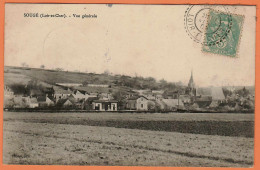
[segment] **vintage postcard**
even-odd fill
[[[4,65],[3,159],[3,163],[10,165],[70,165],[93,166],[140,166],[173,167],[254,167],[255,88],[256,6],[234,5],[180,5],[116,4],[37,4],[5,3]]]

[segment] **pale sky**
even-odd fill
[[[101,73],[107,70],[115,74],[138,75],[146,77],[151,76],[158,80],[163,79],[174,82],[180,81],[187,85],[189,79],[191,70],[193,69],[194,79],[197,86],[247,85],[254,85],[255,77],[255,20],[256,10],[255,6],[247,6],[227,7],[231,12],[245,16],[242,34],[239,47],[239,52],[237,58],[210,54],[202,52],[202,45],[193,41],[185,31],[184,22],[184,14],[188,6],[182,5],[113,5],[111,8],[105,5],[75,4],[6,4],[5,15],[5,65],[10,66],[21,66],[21,63],[25,62],[31,67],[38,67],[43,64],[48,69],[60,67],[66,70],[76,70]],[[25,18],[23,13],[56,14],[65,14],[71,18]],[[90,18],[86,19],[78,18],[73,18],[73,14],[96,14],[98,18]]]

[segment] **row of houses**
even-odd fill
[[[127,96],[125,100],[121,102],[121,106],[119,109],[119,102],[113,98],[112,93],[105,93],[89,92],[81,90],[73,90],[69,88],[65,89],[57,87],[46,88],[43,95],[42,91],[35,89],[30,90],[30,95],[27,96],[14,94],[14,92],[7,86],[5,86],[4,94],[5,96],[5,103],[4,101],[6,107],[23,108],[46,108],[48,107],[65,108],[67,109],[72,108],[88,110],[109,111],[117,111],[118,109],[125,110],[138,110],[140,111],[155,110],[156,107],[161,110],[170,109],[168,108],[175,109],[181,106],[183,106],[183,102],[181,100],[173,99],[165,99],[162,97],[163,91],[154,91],[150,94],[149,92],[140,93],[136,91],[135,95],[131,95]]]
[[[99,93],[95,92],[93,93],[89,93],[85,91],[79,90],[65,89],[58,87],[45,88],[44,90],[35,89],[31,89],[29,95],[15,94],[8,86],[4,86],[4,97],[5,101],[4,103],[5,107],[24,108],[43,108],[47,107],[66,108],[86,109],[90,110],[111,111],[117,111],[117,101],[113,99],[112,94],[108,93]]]
[[[251,100],[246,99],[240,100],[242,98],[238,96],[225,96],[222,87],[217,87],[199,88],[195,86],[192,73],[187,87],[173,91],[155,90],[145,89],[147,90],[130,90],[126,96],[120,96],[121,99],[115,100],[112,94],[108,92],[104,92],[104,88],[108,87],[108,86],[88,84],[90,85],[88,89],[96,88],[100,89],[95,91],[87,90],[82,90],[81,84],[63,83],[57,84],[57,86],[50,87],[46,87],[40,90],[37,88],[30,89],[30,93],[26,95],[16,94],[6,85],[4,90],[5,102],[5,107],[24,108],[41,108],[52,107],[68,109],[77,109],[88,110],[107,111],[128,110],[149,111],[147,110],[156,111],[171,111],[179,109],[189,109],[191,105],[201,108],[218,107],[221,103],[238,101],[243,104]],[[247,97],[251,95],[243,95]]]
[[[133,96],[135,97],[128,98],[126,103],[126,107],[124,107],[128,110],[155,110],[168,111],[172,111],[182,108],[180,109],[184,109],[184,103],[179,99],[166,99],[162,98],[158,99],[148,99],[147,97],[143,96]]]

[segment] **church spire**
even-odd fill
[[[191,72],[191,75],[188,85],[189,88],[194,89],[195,88],[195,84],[193,78],[193,69]]]
[[[193,97],[197,97],[196,96],[196,91],[195,84],[193,78],[193,70],[191,71],[191,75],[188,85],[188,94]],[[191,98],[193,99],[195,98]]]

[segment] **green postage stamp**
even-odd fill
[[[244,16],[220,12],[214,10],[210,10],[209,12],[208,21],[206,28],[203,46],[202,51],[211,53],[216,54],[228,56],[232,57],[236,57],[238,50],[239,43],[242,30],[243,20],[244,22]]]

